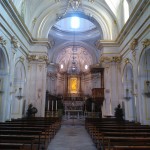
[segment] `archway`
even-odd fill
[[[124,93],[124,97],[125,103],[124,101],[125,107],[124,105],[125,109],[125,113],[124,111],[125,119],[125,120],[129,120],[131,121],[136,120],[135,117],[136,113],[135,115],[136,111],[135,113],[135,106],[133,92],[133,68],[131,64],[129,63],[128,62],[125,66],[124,70],[123,79],[123,85]]]
[[[9,112],[9,105],[7,105],[8,101],[7,96],[9,95],[7,94],[9,90],[7,87],[9,86],[7,86],[8,84],[8,62],[7,55],[4,50],[0,47],[0,121],[3,121],[7,119],[5,118],[9,119],[9,116],[7,112]]]
[[[25,102],[26,102],[24,98],[25,94],[25,88],[26,76],[24,64],[20,61],[18,61],[15,66],[14,84],[15,91],[15,95],[13,95],[13,100],[11,106],[11,118],[18,118],[23,117],[24,114],[25,116]]]
[[[138,105],[140,106],[139,109],[140,107],[139,114],[139,118],[140,122],[143,122],[145,124],[149,124],[150,122],[150,110],[149,112],[150,104],[150,95],[147,93],[150,93],[150,91],[148,89],[150,85],[148,87],[147,85],[147,81],[150,81],[150,48],[145,48],[147,49],[143,49],[139,63],[139,69],[138,78],[140,82],[140,85],[138,90],[139,92],[139,101]]]

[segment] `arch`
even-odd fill
[[[1,47],[0,45],[0,121],[6,121],[4,120],[9,119],[9,105],[5,105],[8,103],[8,98],[9,88],[7,88],[7,86],[9,82],[8,83],[9,79],[8,77],[9,69],[9,61],[7,53],[5,47]]]
[[[87,50],[90,55],[92,56],[93,64],[95,64],[99,62],[99,57],[98,59],[97,51],[92,47],[82,42],[77,42],[76,41],[75,46],[82,47]],[[55,63],[58,55],[62,50],[63,49],[68,48],[66,47],[70,47],[75,43],[71,42],[67,42],[62,45],[57,46],[55,49],[55,50],[51,56],[50,61]]]
[[[115,15],[112,14],[106,6],[103,5],[105,4],[98,3],[97,5],[93,5],[93,7],[90,6],[90,2],[89,5],[85,4],[84,5],[85,12],[84,16],[88,19],[92,18],[97,21],[99,26],[101,27],[103,35],[103,39],[115,39],[116,35],[115,35],[117,31],[118,34],[118,29],[117,22],[114,26],[114,20],[116,20],[116,19]],[[36,23],[33,29],[32,23],[33,24],[31,21],[29,27],[31,31],[33,36],[36,38],[46,38],[48,37],[48,33],[51,29],[52,26],[56,23],[57,19],[58,19],[56,14],[62,14],[65,12],[66,6],[65,8],[66,3],[62,2],[62,4],[59,8],[58,5],[51,5],[51,6],[46,8],[42,13],[35,12],[30,20],[34,20],[35,17],[36,19]],[[92,14],[92,15],[90,18],[90,14]],[[54,13],[55,11],[55,15]],[[38,15],[38,19],[37,17]],[[103,11],[100,11],[101,10]]]
[[[23,116],[25,112],[22,111],[25,109],[25,102],[26,102],[24,98],[26,91],[25,92],[26,88],[25,89],[26,85],[26,72],[24,63],[18,59],[15,64],[14,79],[14,86],[16,89],[15,95],[13,95],[13,101],[11,109],[12,110],[11,113],[11,117],[14,118],[19,118]],[[21,96],[20,95],[24,97],[20,98],[17,96]]]
[[[131,63],[129,62],[125,64],[123,71],[123,84],[124,96],[125,112],[124,111],[125,118],[126,120],[130,120],[131,121],[136,120],[135,116],[136,111],[133,93],[134,89],[133,90],[134,86],[133,88],[134,84],[133,73],[133,67]]]
[[[139,98],[139,107],[140,105],[139,109],[141,110],[139,110],[140,116],[139,114],[140,118],[139,117],[140,121],[141,122],[145,124],[149,124],[150,122],[150,114],[149,110],[150,106],[150,97],[146,95],[147,91],[146,81],[150,81],[150,47],[146,47],[148,48],[144,48],[141,53],[140,56],[139,62],[138,67],[139,65],[138,72],[138,76],[139,84],[138,88]],[[146,64],[147,61],[147,66]]]

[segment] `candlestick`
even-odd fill
[[[53,110],[53,99],[52,101],[52,112]]]
[[[49,110],[49,99],[48,101],[48,112]]]
[[[57,99],[56,101],[56,112],[57,110]]]

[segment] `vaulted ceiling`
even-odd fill
[[[78,51],[74,54],[76,59],[76,63],[79,71],[85,72],[89,69],[85,69],[85,65],[91,65],[94,63],[98,63],[100,52],[97,51],[96,44],[96,40],[106,40],[110,41],[110,40],[114,41],[119,34],[125,23],[124,18],[125,18],[124,11],[124,3],[125,2],[129,3],[130,12],[129,10],[130,15],[136,4],[140,0],[133,0],[135,1],[127,0],[18,0],[11,0],[17,9],[24,21],[33,38],[40,40],[40,39],[44,40],[44,39],[48,40],[51,44],[53,48],[49,52],[49,58],[51,62],[58,63],[59,65],[63,64],[64,66],[61,71],[69,71],[68,69],[72,64],[72,47],[76,46]],[[68,27],[69,18],[75,15],[78,16],[83,24],[82,29],[77,31],[71,30]]]

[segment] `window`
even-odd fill
[[[72,17],[71,20],[71,27],[77,29],[75,28],[79,28],[80,24],[80,21],[78,17]]]
[[[124,22],[126,22],[128,20],[129,16],[129,6],[127,0],[124,0],[123,6],[124,8]]]

